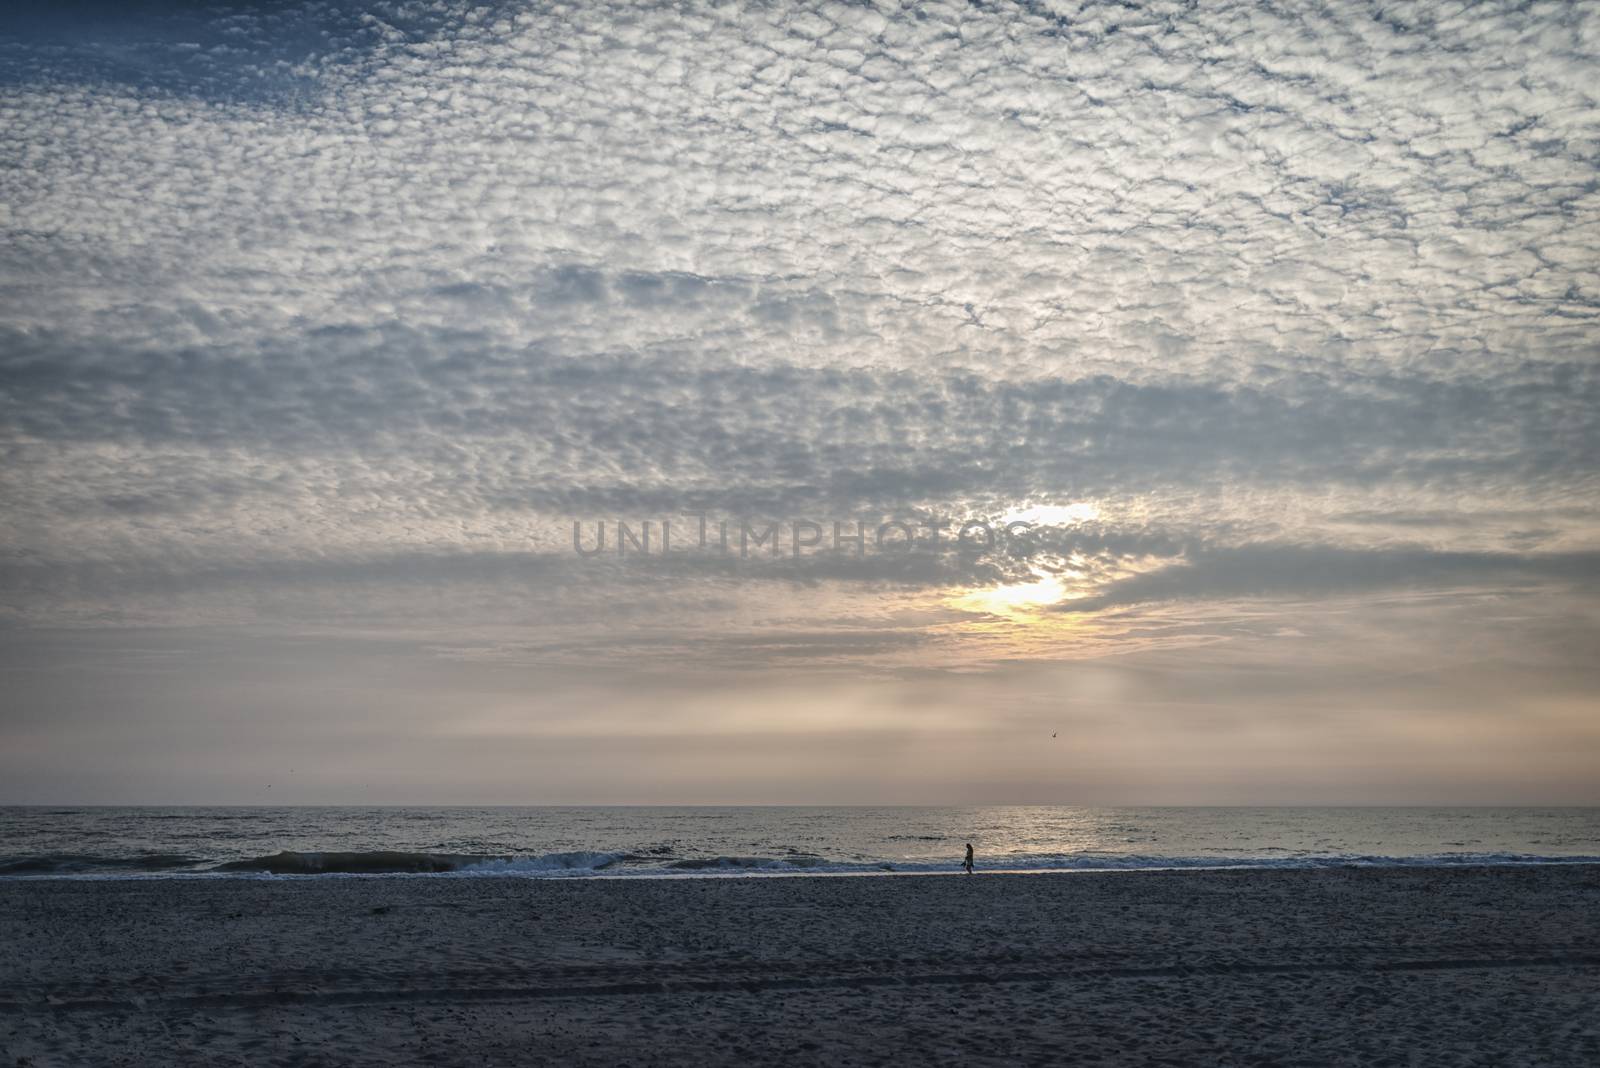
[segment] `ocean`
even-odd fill
[[[0,807],[0,877],[224,877],[343,876],[401,873],[437,876],[514,875],[534,877],[773,875],[957,871],[967,841],[974,844],[979,870],[1102,870],[1197,867],[1309,867],[1335,865],[1442,865],[1600,862],[1600,808],[1160,808],[1051,806],[955,807],[32,807]]]

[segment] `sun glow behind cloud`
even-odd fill
[[[951,603],[965,610],[1007,617],[1011,619],[1037,618],[1042,607],[1057,603],[1067,596],[1068,590],[1066,582],[1061,576],[1047,575],[1030,582],[1012,584],[968,591],[955,596]]]
[[[1053,526],[1069,526],[1098,521],[1101,517],[1100,505],[1095,502],[1077,502],[1065,505],[1032,505],[1007,512],[1002,518],[1003,523],[1023,522],[1031,524]]]

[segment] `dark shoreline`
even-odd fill
[[[956,878],[679,877],[661,878],[389,877],[226,879],[18,879],[0,886],[0,1063],[237,1065],[753,1063],[1455,1064],[1600,1064],[1600,865],[994,873]]]

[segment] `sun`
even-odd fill
[[[1039,608],[1059,602],[1067,596],[1068,591],[1061,577],[1052,575],[1042,577],[1035,581],[969,591],[955,598],[954,604],[961,609],[1014,618],[1035,614]]]
[[[1024,522],[1036,525],[1053,526],[1069,526],[1098,521],[1101,517],[1101,510],[1097,504],[1089,502],[1079,502],[1067,505],[1037,505],[1015,510],[1002,517],[1004,522]]]

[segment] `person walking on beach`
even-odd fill
[[[962,865],[968,875],[972,875],[974,868],[974,859],[973,846],[967,842],[965,850],[965,857]]]

